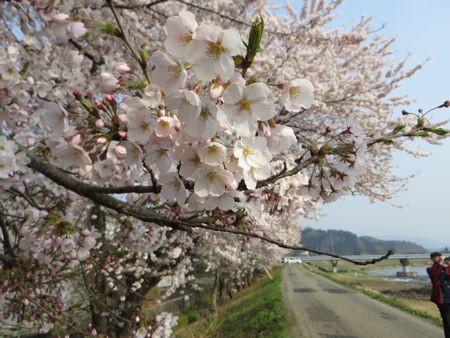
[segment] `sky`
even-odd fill
[[[407,206],[399,209],[385,202],[372,203],[365,197],[345,197],[336,202],[322,207],[322,213],[327,214],[318,221],[300,219],[301,226],[323,229],[339,229],[348,230],[360,235],[368,235],[385,239],[412,239],[428,247],[436,248],[440,245],[450,245],[450,138],[441,146],[429,145],[422,141],[415,142],[420,149],[431,152],[431,157],[419,159],[397,152],[395,163],[397,167],[395,173],[404,176],[416,174],[407,186],[408,190],[398,193],[393,203]],[[415,111],[419,108],[431,108],[450,98],[450,1],[446,0],[346,0],[337,10],[338,16],[332,26],[347,27],[357,22],[361,15],[370,15],[375,17],[374,28],[386,23],[384,34],[398,38],[392,48],[395,52],[395,56],[404,57],[411,53],[409,64],[413,65],[421,62],[430,57],[430,61],[413,78],[405,80],[396,94],[407,94],[417,101],[411,106],[405,108],[410,111]],[[437,111],[434,120],[450,118],[450,109]]]

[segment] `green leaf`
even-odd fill
[[[387,139],[382,142],[386,145],[390,145],[394,144],[394,141],[390,139]]]
[[[428,132],[424,131],[418,131],[420,132],[417,132],[416,131],[415,136],[422,137],[428,137],[431,135]]]
[[[393,129],[392,134],[395,134],[393,135],[397,134],[403,130],[406,126],[404,125],[399,125],[397,126]]]
[[[444,136],[448,134],[449,132],[448,130],[441,128],[435,128],[431,129],[432,128],[428,129],[428,131],[438,135],[440,136]]]
[[[24,76],[28,69],[30,65],[30,62],[28,61],[26,61],[19,72],[20,75],[23,76]]]

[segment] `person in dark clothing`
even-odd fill
[[[437,304],[443,321],[444,330],[445,334],[445,338],[450,338],[450,266],[444,264],[445,258],[439,252],[435,252],[430,255],[433,265],[426,270],[431,280],[432,288],[431,301]]]

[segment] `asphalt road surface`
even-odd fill
[[[348,289],[306,270],[299,264],[293,264],[283,269],[282,281],[283,297],[294,325],[291,334],[291,338],[411,338],[444,338],[443,329],[421,318],[409,314],[372,299],[358,292]]]

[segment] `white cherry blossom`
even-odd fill
[[[217,113],[219,109],[211,100],[204,96],[201,96],[201,108],[200,113],[197,117],[192,119],[188,121],[186,126],[184,130],[188,135],[192,137],[196,137],[204,139],[210,139],[217,133],[219,126],[217,119]]]
[[[144,160],[148,165],[155,164],[158,169],[163,173],[168,172],[176,166],[177,162],[171,155],[170,149],[166,147],[152,144],[150,144],[145,147],[146,153]]]
[[[193,175],[195,180],[194,191],[197,195],[201,197],[205,197],[209,195],[214,196],[220,196],[226,192],[233,190],[237,188],[237,183],[232,173],[224,169],[222,165],[216,166],[205,166],[196,171],[197,172]]]
[[[162,185],[160,196],[161,201],[176,200],[179,205],[182,206],[185,204],[185,201],[188,196],[188,193],[183,183],[176,173],[172,174],[166,174],[160,177],[160,181]]]
[[[172,111],[176,113],[180,121],[188,125],[194,120],[198,118],[201,110],[201,102],[199,96],[195,92],[187,90],[181,90],[169,96],[166,101],[167,107]]]
[[[282,152],[290,149],[298,141],[292,128],[278,124],[274,125],[276,126],[270,128],[270,136],[267,137],[267,144],[269,149],[272,154],[278,154]]]
[[[240,36],[236,30],[232,29],[223,30],[219,26],[203,24],[198,28],[195,40],[188,46],[186,54],[188,61],[194,64],[194,70],[198,79],[202,81],[209,81],[219,76],[224,81],[229,80],[234,75],[235,66],[233,56],[244,54],[245,48]]]
[[[146,144],[150,139],[153,132],[153,125],[154,119],[149,109],[144,100],[138,98],[134,98],[127,96],[123,98],[122,107],[127,111],[128,127],[127,136],[130,141],[137,142],[142,144]]]
[[[180,174],[181,175],[186,178],[193,178],[194,174],[197,170],[203,166],[199,155],[197,151],[193,147],[189,147],[188,149],[187,147],[181,157],[181,161]]]
[[[234,82],[224,91],[223,100],[223,104],[218,114],[218,119],[221,124],[225,126],[229,126],[234,129],[239,136],[246,137],[254,136],[258,128],[258,121],[266,121],[274,117],[276,112],[274,102],[269,98],[270,90],[265,84],[256,82],[246,86],[239,82]]]
[[[314,100],[314,88],[311,82],[305,79],[294,79],[288,83],[284,84],[281,97],[282,102],[285,108],[289,111],[298,111],[302,109],[302,108],[307,109],[311,106]]]
[[[270,167],[268,164],[267,166],[257,167],[252,167],[248,170],[244,170],[243,176],[245,181],[247,189],[255,189],[258,181],[266,179],[270,177],[271,176],[271,172]]]
[[[157,136],[162,138],[170,136],[174,131],[174,128],[176,124],[176,121],[171,117],[166,116],[162,116],[157,119],[155,125],[155,132]]]
[[[173,92],[184,87],[187,77],[187,73],[182,64],[163,52],[157,51],[150,57],[149,67],[150,71],[150,75],[152,82],[164,90],[168,94]]]
[[[14,85],[19,79],[19,73],[17,69],[14,64],[9,63],[1,63],[0,61],[0,88],[5,88],[10,85]]]
[[[239,166],[247,171],[253,168],[261,168],[267,166],[272,159],[272,155],[269,150],[267,146],[266,138],[258,136],[256,137],[246,138],[242,138],[234,144],[234,156],[239,159]]]
[[[226,161],[227,155],[227,151],[226,147],[222,144],[218,142],[212,142],[200,150],[199,155],[200,158],[203,163],[210,165],[217,165],[221,164]]]
[[[41,112],[41,116],[44,126],[50,128],[49,138],[56,140],[60,139],[68,128],[68,113],[64,108],[57,104],[52,102],[47,102],[43,107],[40,112]]]
[[[198,26],[194,16],[191,12],[187,11],[181,11],[178,16],[173,16],[168,19],[164,27],[164,30],[167,36],[166,40],[164,41],[164,45],[167,50],[174,56],[184,61],[187,61],[186,54],[186,50],[191,44],[195,36],[195,32]]]

